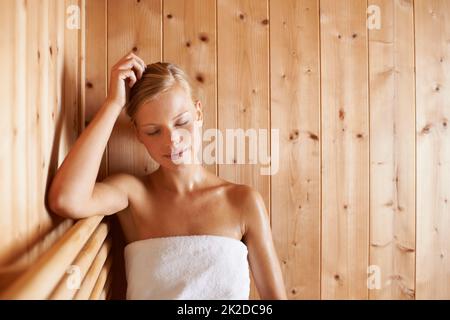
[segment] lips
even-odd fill
[[[174,158],[179,157],[190,148],[187,147],[186,148],[178,150],[170,154],[165,154],[164,157],[166,157],[170,159]]]

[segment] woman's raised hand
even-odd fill
[[[106,100],[121,109],[123,108],[126,102],[126,93],[125,84],[127,81],[130,88],[135,84],[137,80],[141,78],[146,66],[143,60],[132,52],[130,52],[119,60],[111,69],[110,82],[108,93]]]

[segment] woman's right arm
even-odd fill
[[[125,82],[128,78],[130,88],[141,77],[145,67],[144,61],[132,53],[128,53],[111,69],[110,85],[108,96],[92,120],[76,141],[59,168],[51,184],[48,195],[48,203],[51,210],[55,213],[65,217],[77,219],[99,214],[104,215],[109,215],[124,209],[128,206],[128,197],[123,187],[123,182],[126,178],[127,174],[117,174],[109,176],[101,182],[96,182],[102,156],[116,121],[126,101],[125,88]]]

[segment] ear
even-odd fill
[[[200,126],[203,126],[203,116],[202,105],[200,100],[196,100],[195,104],[194,104],[196,111],[196,120]]]

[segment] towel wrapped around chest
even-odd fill
[[[236,300],[249,299],[250,283],[247,246],[242,242],[229,237],[210,235],[192,235],[188,236],[173,236],[140,240],[130,243],[125,247],[124,252],[127,286],[126,299],[170,300],[175,299],[209,299],[214,300],[219,299]]]

